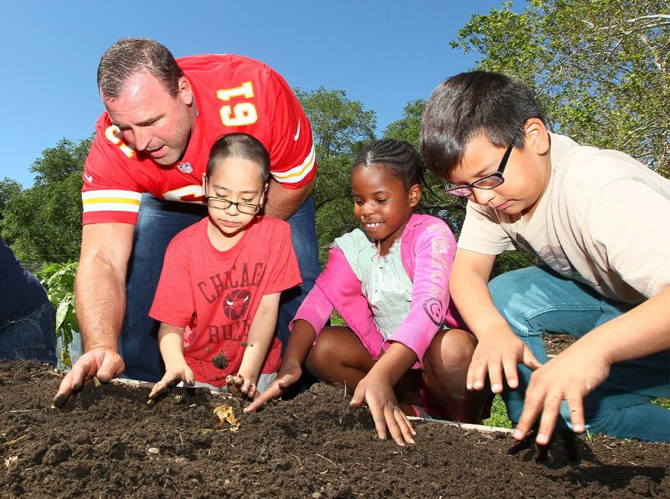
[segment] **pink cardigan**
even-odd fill
[[[352,270],[342,251],[338,248],[331,248],[326,266],[289,325],[292,330],[295,320],[302,319],[310,323],[318,335],[325,325],[334,308],[349,327],[359,338],[375,360],[388,348],[389,342],[400,342],[416,353],[419,362],[413,367],[419,367],[432,340],[444,321],[451,327],[463,327],[462,320],[449,298],[448,285],[452,264],[456,249],[455,238],[445,222],[432,216],[413,214],[401,235],[401,261],[413,284],[412,297],[409,313],[385,343],[376,326],[366,298],[361,291],[361,283]]]

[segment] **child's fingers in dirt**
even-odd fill
[[[148,397],[149,400],[154,400],[160,395],[167,391],[168,386],[166,382],[163,380],[161,380],[154,385]]]
[[[385,421],[391,435],[397,445],[404,446],[408,443],[415,443],[412,437],[408,422],[402,412],[398,407],[394,408],[385,408]]]
[[[282,380],[277,380],[271,384],[265,392],[258,394],[254,401],[245,408],[243,412],[253,412],[259,409],[268,402],[273,399],[281,396],[285,388],[282,384]]]

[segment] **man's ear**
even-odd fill
[[[409,198],[410,206],[413,208],[417,206],[421,200],[423,187],[419,184],[415,184],[410,186],[408,194]]]
[[[184,104],[188,106],[192,105],[194,101],[193,94],[190,84],[188,80],[184,75],[178,81],[178,95]]]
[[[524,125],[525,137],[525,148],[529,148],[538,155],[545,155],[549,152],[550,142],[549,133],[543,121],[538,118],[529,118]]]

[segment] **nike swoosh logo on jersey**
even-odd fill
[[[301,124],[299,120],[298,124],[297,131],[295,135],[294,136],[294,141],[297,141],[299,137],[300,133],[300,126]]]
[[[90,175],[84,173],[84,176],[87,182],[92,183],[93,183],[93,177]]]

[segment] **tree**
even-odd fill
[[[465,213],[466,199],[444,194],[444,180],[440,179],[429,171],[426,170],[424,194],[420,207],[420,211],[441,218],[447,222],[455,234],[459,234]],[[415,100],[406,104],[400,119],[389,124],[384,131],[384,137],[399,140],[403,140],[409,143],[418,150],[419,146],[421,119],[426,104],[425,100]]]
[[[670,177],[670,128],[668,122],[670,95],[670,76],[668,71],[670,60],[670,14],[665,0],[530,0],[525,10],[520,13],[512,12],[510,1],[484,15],[474,15],[460,31],[452,46],[483,54],[477,65],[478,69],[501,72],[520,80],[535,89],[555,130],[570,136],[579,142],[623,151],[637,158],[662,174]]]
[[[41,157],[36,160],[30,170],[36,174],[34,186],[9,199],[4,209],[1,224],[2,237],[10,241],[17,258],[23,262],[64,262],[77,259],[79,255],[81,232],[81,202],[80,191],[82,183],[81,177],[90,139],[83,140],[76,144],[63,138],[55,147],[45,149]]]
[[[294,90],[311,122],[319,169],[317,185],[313,195],[317,212],[316,221],[321,263],[325,261],[328,245],[337,237],[359,225],[353,216],[350,181],[350,170],[356,155],[364,145],[375,138],[376,118],[374,111],[366,110],[361,102],[348,99],[344,90],[327,90],[322,87],[310,92],[298,89]]]
[[[4,177],[0,182],[0,224],[4,215],[4,211],[7,204],[11,199],[21,194],[22,192],[22,188],[20,183],[14,180],[7,177]],[[7,245],[11,243],[6,241]]]

